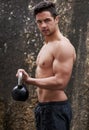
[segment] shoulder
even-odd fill
[[[67,38],[63,36],[63,37],[57,44],[56,50],[57,49],[56,53],[58,57],[61,57],[59,58],[63,60],[64,58],[64,60],[72,58],[70,59],[73,59],[75,62],[76,56],[76,54],[74,46],[73,46],[69,40],[68,38],[67,40]]]
[[[61,51],[63,51],[65,53],[70,54],[74,53],[74,49],[75,51],[74,47],[69,40],[70,39],[68,39],[64,37],[64,39],[62,39],[61,44]]]
[[[65,42],[62,42],[61,49],[61,54],[64,55],[64,56],[67,60],[67,58],[71,59],[69,58],[73,59],[74,62],[76,59],[76,54],[75,49],[71,42],[69,40],[69,38],[68,40],[65,36],[63,41]]]

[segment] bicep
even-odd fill
[[[66,84],[69,80],[72,72],[73,62],[71,58],[69,59],[67,59],[63,61],[57,60],[59,59],[54,60],[53,67],[53,72],[57,80],[59,80],[59,79],[64,83]]]

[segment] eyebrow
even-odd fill
[[[46,21],[46,20],[50,21],[51,20],[48,16],[48,18],[46,18],[42,20],[39,19],[35,21]]]

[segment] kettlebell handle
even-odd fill
[[[22,84],[22,76],[23,76],[22,72],[19,72],[18,77],[18,86],[21,86]]]

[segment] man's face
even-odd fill
[[[49,36],[53,34],[56,30],[56,26],[58,23],[58,18],[55,18],[54,20],[54,18],[49,11],[44,11],[42,12],[37,14],[36,17],[36,22],[38,27],[40,31],[43,35],[44,36]]]

